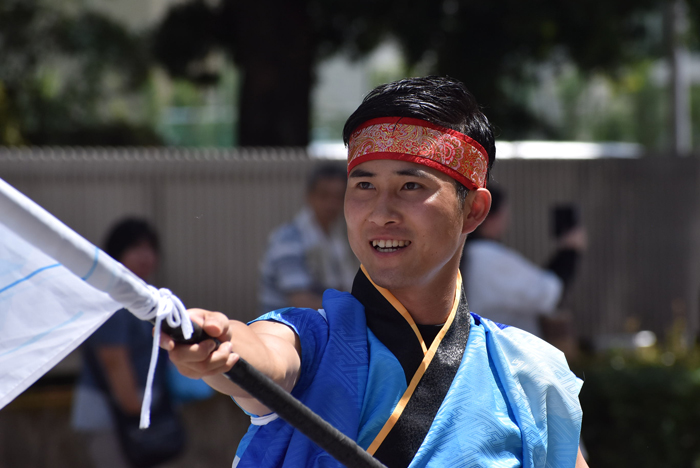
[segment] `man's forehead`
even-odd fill
[[[423,178],[435,177],[441,179],[452,179],[439,171],[421,164],[412,162],[392,159],[378,159],[361,163],[354,167],[348,176],[349,178],[391,176],[399,175]]]

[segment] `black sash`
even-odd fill
[[[459,367],[469,337],[470,319],[466,299],[462,290],[456,313],[452,323],[440,342],[433,358],[411,395],[402,413],[373,455],[389,468],[404,468],[409,465],[426,436],[438,410],[448,391]],[[423,349],[417,336],[409,323],[374,286],[360,269],[355,279],[351,293],[365,306],[367,325],[375,335],[396,357],[401,362],[408,385],[420,369],[420,365],[424,358]]]

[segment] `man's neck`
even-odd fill
[[[426,286],[418,287],[413,287],[390,291],[396,298],[406,309],[417,324],[426,325],[441,324],[445,322],[453,307],[455,298],[456,286],[458,275],[458,270],[453,271],[444,278],[437,278]]]

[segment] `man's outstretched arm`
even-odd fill
[[[198,309],[189,309],[189,313],[192,320],[203,328],[208,335],[219,340],[221,344],[217,348],[214,340],[206,340],[198,344],[186,345],[177,344],[167,335],[162,336],[160,345],[169,352],[170,359],[182,374],[188,377],[197,379],[202,378],[213,388],[222,393],[231,395],[244,410],[257,415],[269,414],[270,410],[229,380],[222,374],[230,369],[240,356],[287,391],[291,391],[298,380],[301,363],[300,355],[301,351],[299,339],[292,329],[280,323],[265,321],[255,322],[250,325],[237,321],[228,319],[224,314]]]

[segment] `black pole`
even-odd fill
[[[324,420],[310,409],[240,357],[232,368],[224,375],[287,422],[306,436],[339,462],[350,468],[387,468],[385,466],[360,447],[351,439]],[[191,339],[185,341],[179,329],[173,330],[163,322],[162,331],[168,334],[178,342],[195,343],[211,338],[202,331],[200,327],[193,323],[195,330]]]

